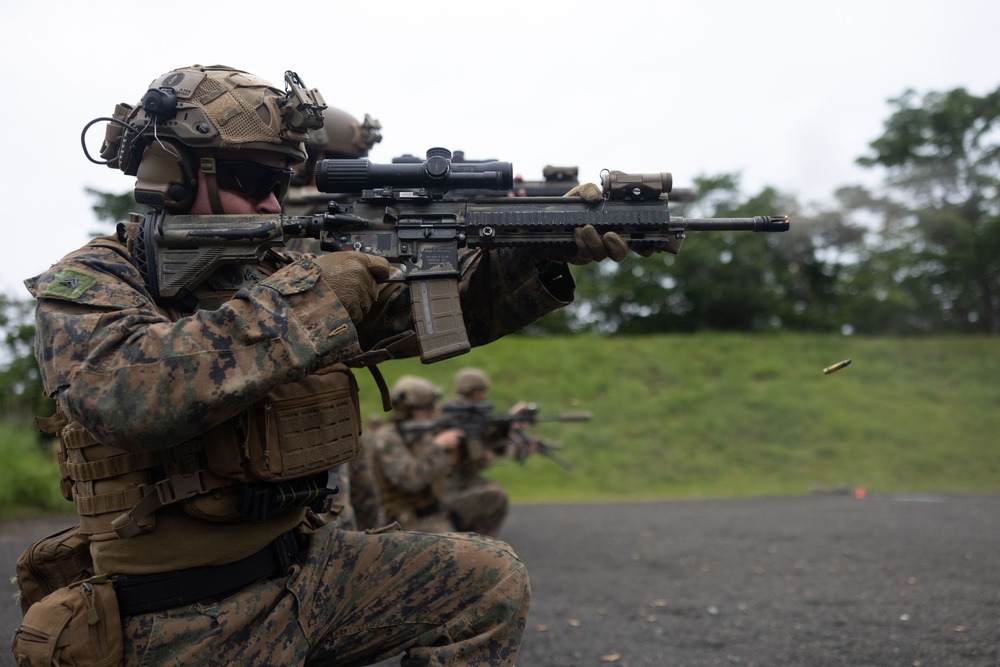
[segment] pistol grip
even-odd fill
[[[419,278],[409,281],[413,318],[421,353],[421,361],[426,364],[446,359],[466,353],[471,349],[462,315],[458,291],[458,280],[452,276],[446,278]]]

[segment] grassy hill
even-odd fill
[[[432,365],[404,359],[383,364],[382,371],[390,385],[403,374],[420,374],[440,385],[448,396],[453,372],[466,365],[480,366],[494,378],[491,400],[500,411],[519,400],[536,402],[542,415],[585,410],[594,414],[590,423],[541,423],[533,432],[564,447],[559,456],[574,465],[568,472],[539,456],[522,465],[504,461],[489,473],[508,487],[514,502],[530,502],[723,497],[804,494],[820,489],[863,488],[870,492],[998,493],[1000,485],[1000,338],[867,338],[814,335],[742,335],[706,334],[619,338],[580,336],[561,338],[510,337],[457,358]],[[0,432],[0,511],[14,506],[44,479],[52,489],[58,474],[38,461],[27,464],[23,452],[33,449],[33,424],[8,422]],[[383,417],[375,382],[367,371],[359,370],[363,416]],[[854,362],[839,372],[824,376],[821,369],[848,357]]]
[[[451,360],[423,367],[417,360],[392,361],[382,368],[389,384],[404,373],[423,374],[450,393],[450,375],[465,364],[483,367],[495,381],[490,396],[498,410],[524,399],[538,404],[542,415],[582,409],[594,413],[591,423],[542,423],[534,432],[564,445],[560,455],[575,466],[569,473],[539,456],[522,465],[504,462],[490,473],[508,487],[515,502],[569,501],[752,496],[808,493],[814,490],[861,487],[873,492],[999,492],[1000,480],[1000,340],[985,338],[866,338],[812,335],[706,335],[618,338],[583,336],[544,339],[511,337]],[[359,373],[366,415],[379,412],[374,383],[365,371]],[[852,365],[826,376],[821,369],[848,357]]]

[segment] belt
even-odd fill
[[[148,613],[185,605],[212,598],[220,599],[263,578],[286,571],[300,551],[294,530],[281,535],[260,551],[238,561],[223,565],[198,567],[153,574],[117,577],[113,580],[121,615],[126,616]]]

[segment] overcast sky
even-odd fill
[[[3,227],[8,249],[0,266],[0,289],[19,298],[28,296],[20,282],[86,242],[90,231],[112,229],[95,221],[85,187],[119,193],[132,188],[132,178],[86,160],[79,141],[82,127],[93,118],[111,115],[116,102],[136,103],[154,78],[171,69],[192,64],[225,64],[258,74],[281,86],[285,69],[295,70],[309,87],[319,88],[328,103],[361,118],[368,112],[382,123],[384,138],[369,157],[384,163],[403,153],[423,154],[432,145],[464,150],[468,157],[507,160],[526,178],[538,179],[545,164],[580,166],[581,181],[598,181],[601,169],[673,172],[675,185],[686,186],[698,175],[740,172],[747,195],[769,184],[807,204],[828,201],[839,185],[877,182],[877,175],[855,165],[892,111],[887,102],[911,87],[921,93],[964,87],[979,96],[1000,86],[1000,3],[995,0],[844,0],[832,3],[772,0],[508,1],[504,2],[337,0],[309,2],[218,1],[124,2],[9,2],[0,31],[0,62],[7,88],[0,108],[2,163],[9,213]],[[88,144],[95,152],[104,133],[102,123],[90,133]]]

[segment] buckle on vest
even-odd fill
[[[159,498],[161,505],[172,503],[185,499],[206,491],[203,476],[204,471],[198,471],[189,475],[174,475],[167,479],[157,482],[154,486],[155,492]]]
[[[203,477],[204,471],[198,471],[189,475],[174,475],[151,486],[142,487],[149,490],[138,503],[129,511],[115,518],[111,523],[111,527],[122,540],[136,535],[140,532],[138,521],[164,505],[188,498],[208,490],[205,486]]]

